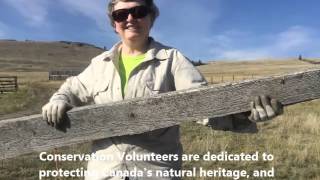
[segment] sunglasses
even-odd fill
[[[122,9],[116,10],[112,12],[112,17],[114,21],[121,22],[125,21],[127,19],[129,14],[131,14],[134,19],[136,19],[143,18],[147,16],[149,12],[149,9],[145,6],[138,6],[128,9]]]

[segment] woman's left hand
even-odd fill
[[[268,120],[270,120],[278,115],[283,114],[283,106],[280,102],[265,95],[260,96],[254,97],[254,99],[251,103],[250,101],[251,111],[244,112],[225,116],[223,117],[209,118],[197,121],[197,123],[204,125],[209,126],[216,130],[227,130],[237,132],[241,132],[256,133],[258,130],[255,122],[262,122]]]
[[[283,106],[280,102],[275,99],[269,98],[271,97],[264,95],[260,95],[262,96],[257,96],[253,99],[255,100],[251,102],[250,101],[251,113],[248,118],[250,121],[255,122],[259,122],[269,120],[283,113]]]

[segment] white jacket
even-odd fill
[[[140,97],[146,97],[161,93],[178,90],[192,88],[207,84],[206,80],[187,58],[182,55],[178,50],[163,45],[150,38],[149,47],[143,62],[134,69],[130,75],[125,93],[124,99]],[[121,83],[118,63],[120,42],[109,50],[94,58],[89,66],[81,73],[77,76],[68,78],[58,91],[53,95],[50,101],[58,100],[64,100],[75,105],[82,105],[92,103],[99,104],[124,100],[121,93]],[[93,142],[93,152],[97,155],[112,155],[116,157],[123,154],[146,154],[150,153],[163,154],[176,154],[181,155],[182,151],[179,134],[179,126],[161,129],[141,134],[129,136],[116,137],[99,140]],[[145,168],[149,170],[181,169],[181,161],[152,161],[148,162],[144,161],[129,161],[119,158],[113,160],[104,161],[92,160],[88,162],[88,170],[104,172],[112,170],[132,170],[136,167],[139,171]],[[107,175],[103,175],[93,178],[88,177],[85,179],[102,179],[107,177]],[[120,179],[118,176],[114,179]],[[155,176],[150,179],[156,179]]]

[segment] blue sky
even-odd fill
[[[320,0],[315,0],[155,0],[160,10],[160,15],[153,28],[151,34],[155,39],[165,44],[176,48],[183,52],[189,58],[195,60],[247,60],[252,59],[296,57],[300,54],[310,58],[320,58],[320,25],[319,16]],[[49,41],[65,40],[91,43],[101,47],[105,46],[109,48],[119,40],[110,25],[105,12],[107,0],[0,0],[0,39],[34,40]]]

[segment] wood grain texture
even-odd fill
[[[320,70],[309,70],[282,76],[271,77],[260,79],[243,81],[238,83],[221,84],[198,88],[161,94],[148,98],[139,98],[101,105],[94,105],[75,108],[68,112],[70,127],[65,132],[49,127],[40,115],[36,115],[19,118],[0,121],[0,159],[8,158],[35,151],[44,151],[56,147],[66,146],[92,140],[117,136],[137,134],[157,129],[176,125],[188,121],[193,121],[209,117],[218,117],[250,110],[249,103],[254,96],[265,94],[277,99],[284,105],[288,105],[320,98]]]

